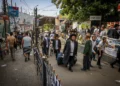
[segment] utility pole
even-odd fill
[[[37,6],[34,10],[35,14],[34,12],[35,16],[35,27],[36,39],[36,47],[38,43],[38,34],[37,21]]]
[[[15,8],[17,6],[16,2],[15,4]]]
[[[6,4],[7,0],[3,0],[3,10],[5,17],[7,15],[6,8],[7,2]],[[6,20],[4,18],[4,26],[5,34],[5,38],[6,40],[6,36],[7,24]]]
[[[12,0],[11,1],[11,7],[12,5]]]

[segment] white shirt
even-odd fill
[[[100,42],[97,47],[102,48],[100,49],[104,51],[106,46],[108,45],[105,43],[102,42],[104,41],[100,41]]]
[[[48,49],[49,46],[48,39],[49,38],[45,37],[46,42],[46,46]]]
[[[96,41],[91,40],[92,42],[92,52],[95,53],[94,47],[96,46]]]
[[[58,49],[58,40],[54,41],[56,42],[55,49]]]
[[[50,39],[54,39],[54,34],[50,34]]]
[[[104,30],[100,32],[100,36],[103,37],[101,36],[106,36],[107,35],[105,30]]]
[[[71,48],[70,52],[70,56],[73,56],[74,48],[75,46],[73,41],[71,41],[70,44]]]

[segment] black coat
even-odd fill
[[[58,40],[58,45],[59,51],[61,48],[61,42],[59,38]],[[56,44],[56,40],[53,40],[53,47],[55,51]]]
[[[47,38],[47,41],[44,37],[42,44],[43,49],[44,48],[47,48],[46,44],[47,46],[47,42],[48,40],[48,47],[49,49],[50,40],[51,39]]]
[[[120,46],[118,46],[117,57],[120,63]]]
[[[71,51],[70,52],[71,48],[71,44],[70,46],[71,42],[72,41],[68,40],[65,45],[63,53],[64,53],[64,57],[63,61],[66,66],[68,63]],[[78,44],[77,40],[76,42],[75,40],[75,45],[74,49],[73,56],[77,56]]]
[[[113,30],[113,36],[112,34],[113,38],[118,39],[119,39],[119,35],[120,36],[116,29]]]

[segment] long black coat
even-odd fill
[[[71,51],[70,52],[71,48],[71,44],[70,46],[71,42],[72,41],[68,40],[65,45],[63,53],[64,53],[64,57],[63,61],[66,66],[68,63]],[[78,47],[78,43],[79,42],[75,41],[75,45],[73,55],[74,56],[78,55],[77,54]]]

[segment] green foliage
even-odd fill
[[[89,19],[90,15],[101,15],[104,21],[105,17],[106,17],[110,15],[112,15],[116,16],[118,12],[117,11],[117,5],[119,4],[116,2],[120,0],[52,0],[53,3],[58,7],[62,9],[60,12],[62,15],[68,15],[69,17],[69,19],[80,21],[90,20]]]
[[[52,24],[44,24],[43,27],[44,31],[49,31],[54,28],[54,25]]]

